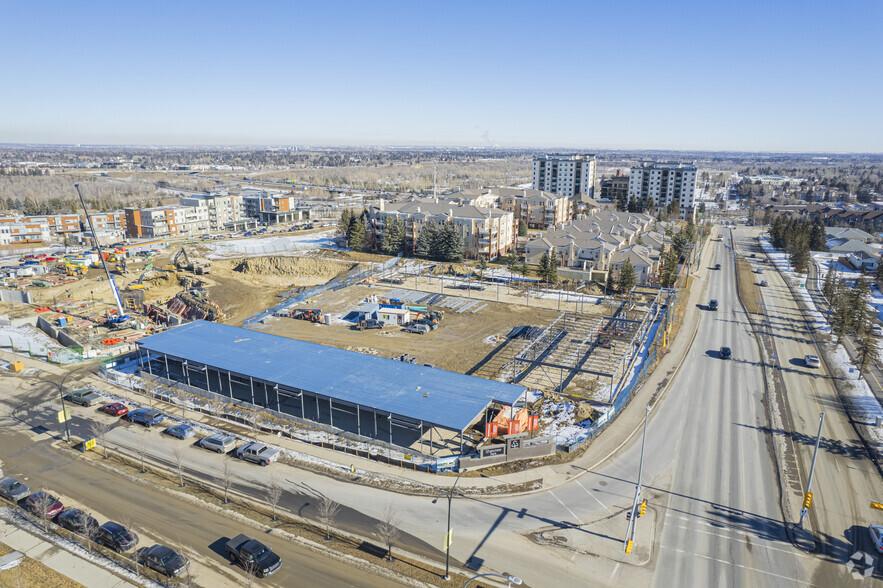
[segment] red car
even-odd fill
[[[63,509],[63,504],[53,496],[42,490],[30,495],[26,501],[26,508],[32,513],[48,519],[53,518],[59,514]]]
[[[109,415],[121,417],[127,415],[129,412],[129,407],[124,404],[117,402],[111,403],[104,406],[99,409]]]

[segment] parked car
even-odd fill
[[[182,439],[186,439],[195,436],[195,431],[192,426],[185,424],[179,424],[168,428],[164,432],[164,433],[177,438]]]
[[[202,439],[199,444],[203,448],[221,453],[225,453],[231,450],[234,446],[236,442],[235,436],[218,433]]]
[[[708,309],[711,311],[716,311],[718,308],[718,301],[715,299],[711,299],[708,305]]]
[[[258,464],[262,466],[266,466],[279,459],[280,451],[265,444],[256,442],[250,442],[240,447],[235,451],[234,456],[240,459],[250,461]]]
[[[30,491],[26,485],[12,477],[7,477],[0,480],[0,496],[12,501],[16,502],[24,498],[29,495]]]
[[[143,408],[128,413],[127,417],[129,421],[141,424],[149,428],[150,426],[155,425],[162,421],[164,417],[160,410]]]
[[[732,353],[730,348],[725,346],[720,348],[720,350],[719,355],[721,359],[731,359]]]
[[[424,334],[430,331],[430,326],[423,324],[413,324],[405,328],[405,331],[413,333]]]
[[[101,395],[87,388],[76,390],[66,396],[65,399],[73,403],[88,407],[97,404],[104,399],[101,396]]]
[[[188,569],[190,562],[188,558],[166,546],[158,544],[151,546],[151,547],[139,550],[137,554],[137,559],[144,565],[158,572],[170,577],[174,577],[181,576]]]
[[[26,508],[33,514],[47,518],[53,518],[63,511],[63,505],[58,499],[46,492],[41,490],[30,495],[26,501]]]
[[[90,537],[94,537],[99,526],[96,519],[83,511],[79,509],[67,509],[58,515],[58,522],[60,526],[70,531]]]
[[[127,415],[129,412],[129,407],[122,403],[116,402],[105,405],[99,409],[109,415],[121,417]]]
[[[245,570],[260,577],[266,577],[276,572],[281,566],[281,558],[268,547],[256,540],[251,539],[243,533],[225,543],[225,550],[229,559],[240,566]]]
[[[883,553],[883,525],[873,525],[873,524],[868,527],[870,537],[875,549],[879,553]]]
[[[805,356],[804,361],[806,367],[813,368],[820,368],[820,358],[815,355],[809,354]]]
[[[758,284],[762,287],[766,287],[769,285],[767,280],[763,280]]]
[[[97,531],[95,537],[96,542],[117,552],[123,552],[133,548],[138,544],[139,540],[137,535],[118,523],[110,521],[100,526]]]
[[[883,336],[883,326],[882,326],[878,324],[874,324],[873,326],[872,324],[872,334],[876,336]]]

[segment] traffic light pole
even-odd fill
[[[642,478],[643,460],[646,440],[646,430],[648,415],[649,415],[650,405],[648,404],[645,409],[645,416],[643,428],[641,453],[638,476],[633,503],[630,512],[629,523],[624,544],[624,552],[629,553],[633,544],[636,530],[636,521],[638,509],[638,504],[642,490],[641,480]]]
[[[811,503],[810,492],[819,445],[825,413],[821,412],[819,416],[819,428],[815,445],[813,457],[806,488],[803,508],[801,510],[798,526],[802,528],[803,521],[808,512],[808,507],[807,502]]]

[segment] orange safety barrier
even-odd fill
[[[119,343],[123,341],[122,340],[118,338],[107,338],[109,339],[104,339],[102,340],[102,344],[107,345],[114,345]]]
[[[48,307],[38,307],[33,311],[40,313],[49,311],[51,309]]]

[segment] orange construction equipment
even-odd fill
[[[49,311],[51,309],[48,307],[43,306],[45,307],[38,307],[34,309],[34,312],[40,313]]]

